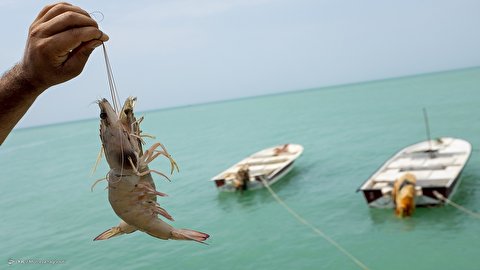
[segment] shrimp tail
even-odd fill
[[[173,229],[171,233],[172,236],[171,239],[178,240],[191,240],[196,241],[203,244],[207,244],[208,243],[203,242],[211,236],[208,234],[188,229]]]

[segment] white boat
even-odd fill
[[[274,184],[289,172],[293,167],[294,161],[303,153],[303,146],[296,144],[287,144],[285,145],[279,145],[262,150],[242,160],[226,170],[211,179],[215,184],[219,191],[235,191],[241,189],[252,190],[262,188],[264,187],[262,180],[263,179],[270,185]],[[245,181],[241,181],[239,171],[248,169],[248,176],[245,177]],[[239,180],[242,185],[239,189]]]
[[[460,176],[464,168],[470,157],[472,148],[470,143],[464,140],[456,138],[443,137],[435,140],[428,140],[406,147],[392,157],[357,190],[362,191],[369,206],[383,208],[390,208],[394,206],[391,196],[392,187],[395,180],[405,173],[409,172],[415,175],[417,180],[416,185],[416,196],[415,201],[417,206],[439,205],[443,203],[439,194],[448,199],[452,197],[460,181]]]

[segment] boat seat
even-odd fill
[[[448,183],[451,180],[449,179],[445,179],[429,180],[425,180],[419,179],[421,180],[417,180],[417,186],[426,187],[437,187],[435,186],[445,187]]]
[[[261,158],[278,157],[284,157],[293,156],[297,154],[297,152],[290,152],[288,153],[284,152],[279,155],[275,156],[272,151],[272,153],[261,154],[257,154],[250,157],[251,158]]]
[[[272,171],[279,168],[279,166],[277,165],[260,165],[256,166],[253,166],[249,167],[249,173],[251,174],[255,174],[259,172],[266,171]]]
[[[398,170],[401,172],[414,171],[431,170],[443,170],[447,167],[444,165],[443,165],[437,164],[439,165],[425,166],[417,166],[403,167]]]
[[[276,157],[260,158],[250,158],[244,162],[239,163],[240,166],[246,164],[250,166],[261,165],[266,165],[271,164],[282,163],[288,161],[289,159],[284,157],[278,156],[274,156]]]
[[[418,170],[422,168],[434,170],[441,170],[448,166],[459,166],[463,164],[464,160],[463,158],[451,156],[452,157],[438,157],[433,159],[429,158],[417,159],[404,158],[400,158],[391,163],[388,167],[388,169],[399,169],[403,171],[409,170],[409,168],[414,168],[411,170]]]
[[[444,179],[451,179],[456,177],[460,173],[461,166],[449,166],[442,170],[423,170],[409,171],[414,174],[418,181],[426,180],[433,181],[440,181]],[[374,178],[374,182],[393,182],[399,177],[403,175],[407,171],[402,171],[398,169],[390,169],[381,173]]]

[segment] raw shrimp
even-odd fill
[[[119,225],[108,230],[98,236],[93,240],[103,240],[119,235],[133,232],[139,230],[161,239],[191,240],[203,243],[209,236],[208,234],[188,229],[176,229],[160,219],[158,215],[173,221],[173,217],[157,203],[157,196],[166,196],[166,194],[157,191],[151,174],[156,173],[168,178],[165,174],[158,171],[149,169],[148,164],[160,155],[167,157],[171,164],[171,173],[179,167],[163,145],[157,142],[144,152],[142,135],[140,124],[143,118],[137,120],[133,113],[135,98],[129,97],[126,101],[121,112],[117,114],[106,99],[99,100],[98,104],[100,108],[100,136],[104,153],[110,169],[107,175],[109,201],[115,213],[122,219]]]

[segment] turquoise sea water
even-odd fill
[[[165,144],[180,166],[180,173],[174,175],[171,183],[155,177],[158,189],[171,196],[158,199],[177,221],[170,223],[176,227],[196,229],[210,234],[209,245],[179,241],[163,241],[138,232],[105,241],[91,241],[95,236],[119,222],[109,205],[104,181],[92,193],[89,188],[95,180],[104,176],[108,170],[104,159],[94,175],[89,175],[99,150],[98,119],[14,131],[0,149],[0,269],[314,269],[358,269],[356,265],[333,246],[296,220],[277,203],[266,190],[237,193],[219,194],[209,179],[246,156],[261,149],[283,143],[297,143],[305,146],[305,152],[297,161],[295,168],[287,177],[273,186],[274,191],[292,208],[372,269],[480,269],[480,220],[471,217],[450,206],[418,209],[412,218],[402,219],[394,217],[393,210],[369,209],[361,194],[354,192],[378,167],[401,148],[425,139],[422,108],[427,107],[433,136],[451,136],[466,139],[472,143],[474,151],[464,171],[461,184],[453,200],[470,209],[480,211],[480,158],[478,152],[480,140],[480,68],[304,91],[165,110],[146,112],[142,128]],[[20,264],[17,260],[61,260],[59,265]],[[150,167],[168,171],[167,161],[158,159]]]

